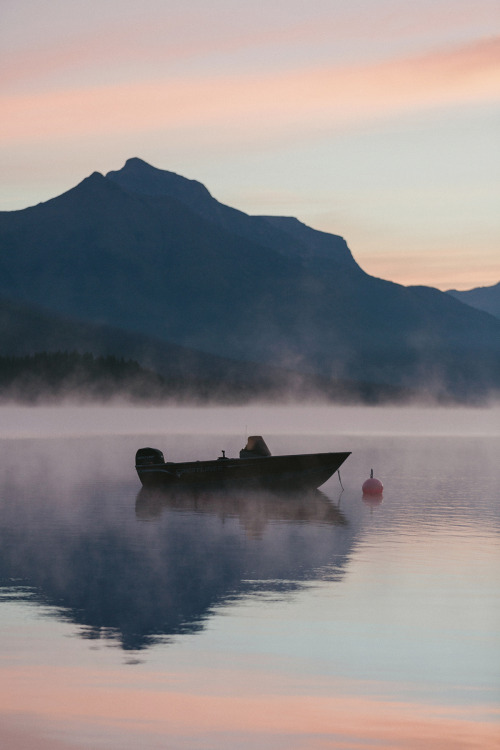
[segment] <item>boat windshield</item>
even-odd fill
[[[249,457],[258,457],[271,456],[271,453],[262,436],[249,436],[245,448],[240,451],[240,458]]]

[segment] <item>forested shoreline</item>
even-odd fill
[[[447,405],[461,403],[478,404],[483,402],[466,396],[453,398],[446,394],[437,400],[432,394],[401,387],[328,378],[283,371],[267,371],[249,364],[247,373],[229,371],[224,375],[211,373],[199,368],[178,367],[174,359],[169,374],[163,375],[142,365],[137,360],[111,355],[96,355],[90,352],[66,351],[47,352],[43,351],[23,356],[0,356],[0,404],[11,403],[29,404],[70,402],[83,403],[109,403],[115,401],[148,404],[176,403],[181,404],[241,404],[259,401],[270,401],[277,403],[325,402],[330,403],[376,405],[381,404],[428,403]]]
[[[141,401],[162,400],[167,399],[170,385],[160,374],[142,367],[137,361],[113,356],[96,356],[89,352],[45,352],[45,351],[23,356],[0,356],[0,400],[33,403],[40,401],[58,401],[64,399],[87,401],[105,401],[118,397]]]
[[[402,389],[314,377],[300,377],[293,373],[288,378],[263,372],[249,365],[247,377],[229,372],[222,378],[197,370],[187,370],[164,376],[134,360],[112,355],[99,356],[90,352],[64,351],[50,352],[44,351],[22,356],[0,356],[0,403],[18,403],[31,404],[67,401],[86,403],[106,403],[119,400],[142,403],[246,403],[258,400],[272,400],[277,402],[323,400],[330,402],[353,403],[383,403],[404,401],[413,394]]]

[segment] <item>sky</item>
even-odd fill
[[[372,275],[405,284],[425,284],[445,290],[489,286],[500,281],[500,4],[495,0],[270,0],[262,5],[244,0],[70,0],[1,0],[0,13],[0,210],[18,210],[61,194],[92,173],[120,169],[128,158],[137,156],[156,166],[202,182],[218,200],[251,214],[294,215],[314,228],[343,235],[360,267]]]

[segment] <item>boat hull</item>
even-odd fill
[[[158,463],[146,465],[136,465],[136,469],[141,482],[144,486],[184,486],[188,487],[199,486],[252,486],[276,489],[316,489],[326,482],[339,468],[351,453],[347,452],[336,452],[282,456],[272,456],[238,459],[224,458],[212,461],[203,461],[176,463]]]

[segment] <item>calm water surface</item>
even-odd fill
[[[0,409],[0,673],[0,746],[15,750],[167,748],[171,750],[311,750],[364,748],[443,749],[500,747],[500,541],[500,425],[493,411],[283,409],[237,410],[68,410]],[[273,454],[351,449],[353,453],[340,472],[315,493],[283,496],[250,492],[173,496],[142,492],[132,464],[136,448],[148,445],[161,448],[171,461],[237,455],[247,432],[262,432]],[[360,487],[372,468],[386,486],[382,500],[363,499]]]

